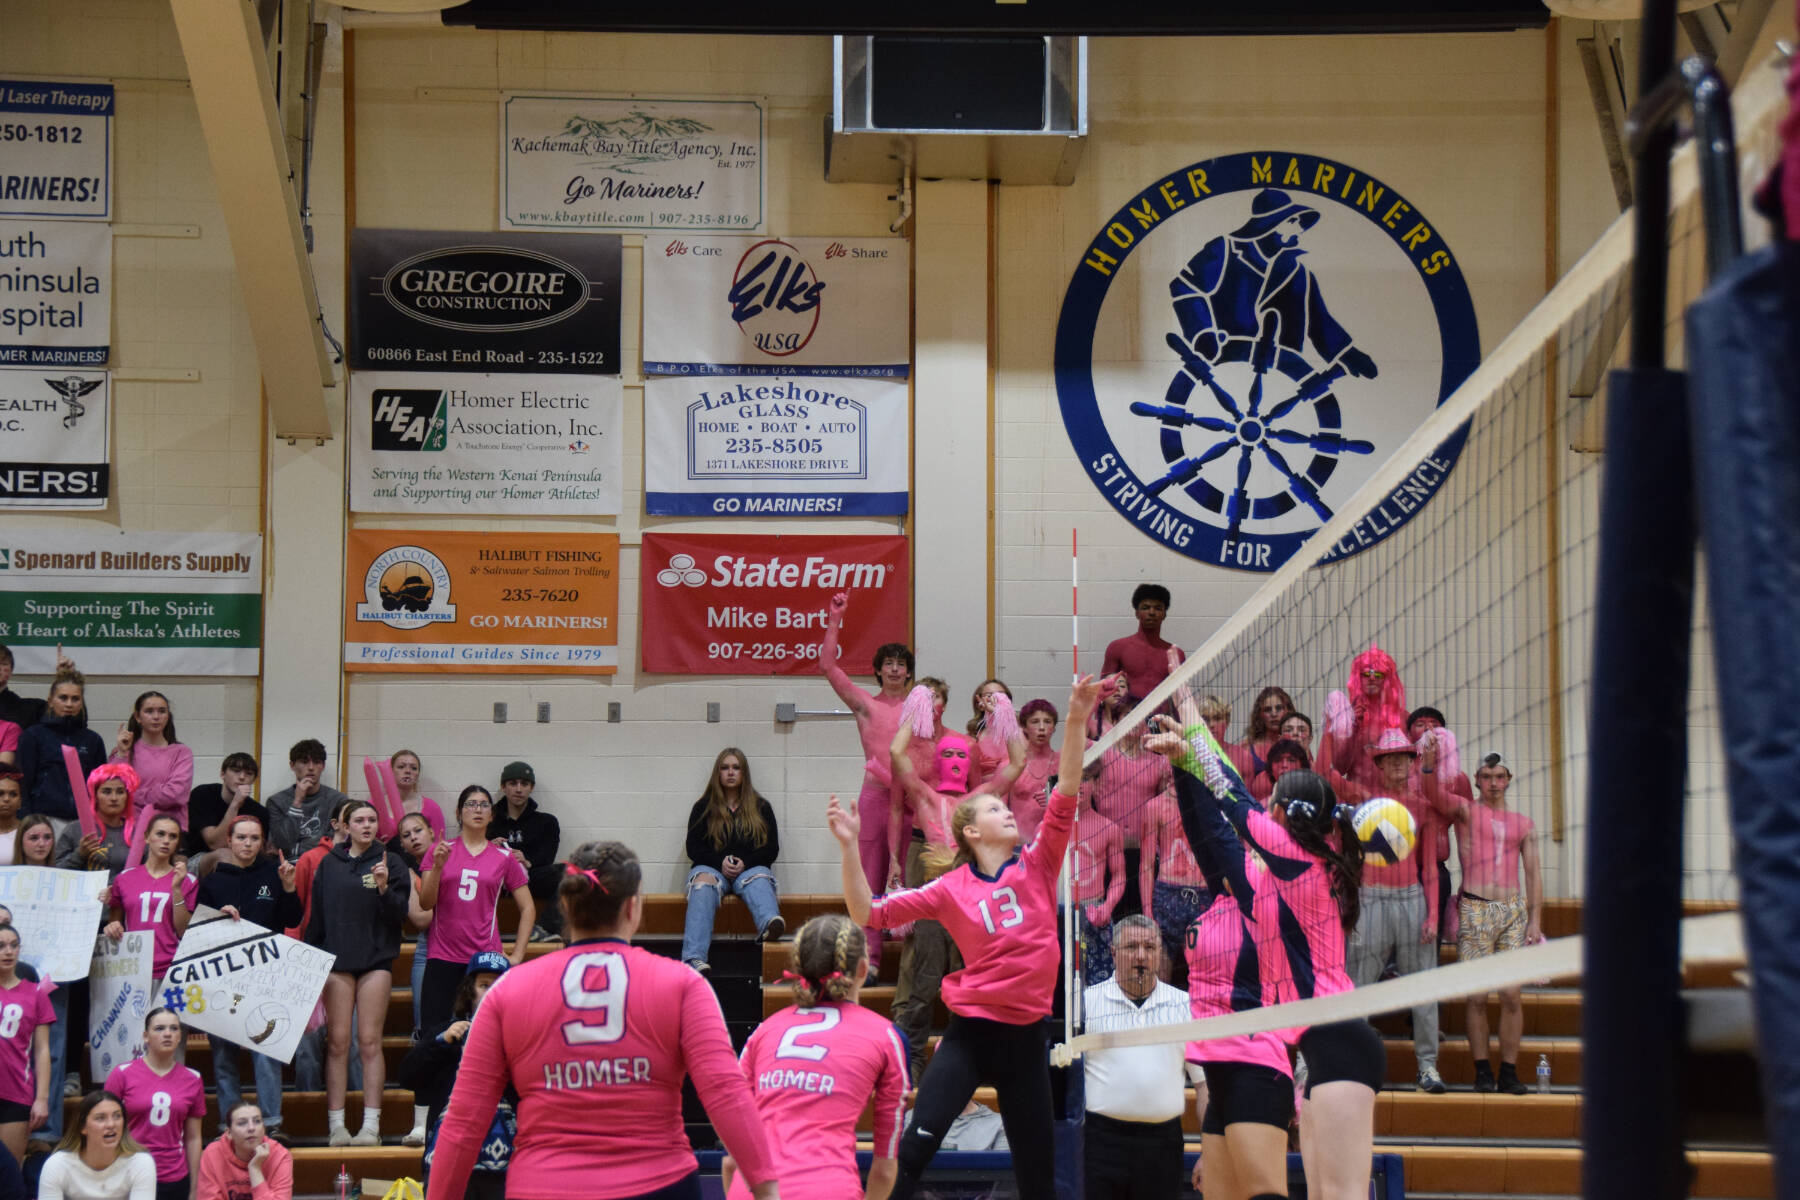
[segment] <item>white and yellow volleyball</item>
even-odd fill
[[[1384,865],[1391,865],[1405,860],[1415,847],[1418,831],[1413,815],[1403,804],[1391,798],[1377,797],[1366,801],[1355,810],[1352,820],[1354,829],[1363,847],[1366,859]]]

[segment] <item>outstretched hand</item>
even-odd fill
[[[841,620],[848,607],[849,598],[847,592],[840,591],[832,596],[829,602],[829,612],[834,619]]]
[[[1102,681],[1090,676],[1083,676],[1072,685],[1069,702],[1069,725],[1074,726],[1082,725],[1096,707],[1102,690]]]
[[[1186,741],[1180,733],[1165,730],[1145,736],[1142,743],[1144,748],[1154,753],[1173,758],[1180,756],[1186,745]]]
[[[834,794],[830,797],[827,810],[827,819],[830,830],[842,847],[851,848],[856,846],[860,834],[861,822],[859,816],[841,805],[838,796]]]

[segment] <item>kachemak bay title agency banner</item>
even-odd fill
[[[104,367],[109,358],[113,248],[110,225],[88,221],[28,221],[0,220],[0,365]]]
[[[500,224],[509,229],[558,229],[759,231],[764,227],[766,110],[757,100],[736,100],[511,94],[501,101]]]
[[[764,373],[907,377],[910,360],[910,244],[903,238],[831,238],[667,237],[644,240],[644,370],[646,374]]]
[[[106,221],[112,217],[111,168],[115,93],[112,84],[0,78],[0,216],[41,217]]]
[[[110,425],[109,376],[106,371],[54,368],[0,368],[0,509],[105,509],[110,491]]]
[[[646,511],[652,515],[892,515],[907,513],[908,396],[904,380],[758,376],[650,377],[644,387]]]
[[[619,238],[608,234],[569,239],[537,234],[360,229],[353,231],[351,257],[350,366],[365,369],[618,374],[619,368],[621,277]]]
[[[612,675],[617,670],[618,535],[424,530],[351,530],[348,540],[344,663],[348,671]]]
[[[618,376],[356,373],[352,374],[350,495],[352,511],[378,513],[547,514],[618,514],[622,506],[622,387]]]
[[[59,644],[90,673],[109,675],[253,675],[258,672],[262,621],[261,537],[253,534],[136,532],[128,535],[24,530],[0,534],[0,640],[13,650],[19,674],[52,673]]]

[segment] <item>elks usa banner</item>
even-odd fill
[[[643,357],[645,374],[794,374],[907,377],[910,361],[910,245],[904,238],[779,238],[681,236],[644,239]]]
[[[113,245],[110,225],[89,221],[0,221],[0,361],[0,365],[105,367],[110,351]]]
[[[907,454],[909,426],[907,384],[900,380],[771,376],[650,377],[644,387],[646,512],[654,515],[894,515],[908,512]]]
[[[821,656],[832,596],[846,592],[852,615],[845,620],[837,660],[851,676],[870,674],[874,651],[885,642],[910,642],[908,542],[900,536],[761,535],[692,535],[645,533],[640,558],[641,670],[651,674],[811,675],[821,673]]]
[[[376,513],[541,514],[618,514],[622,506],[622,386],[617,375],[418,374],[358,371],[352,375],[350,496],[352,511]]]
[[[110,489],[109,375],[104,371],[51,368],[23,369],[0,369],[0,509],[101,509],[107,506]]]

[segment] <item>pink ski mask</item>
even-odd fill
[[[968,792],[973,745],[970,739],[963,734],[947,733],[938,740],[939,779],[936,790],[945,795],[962,795]]]

